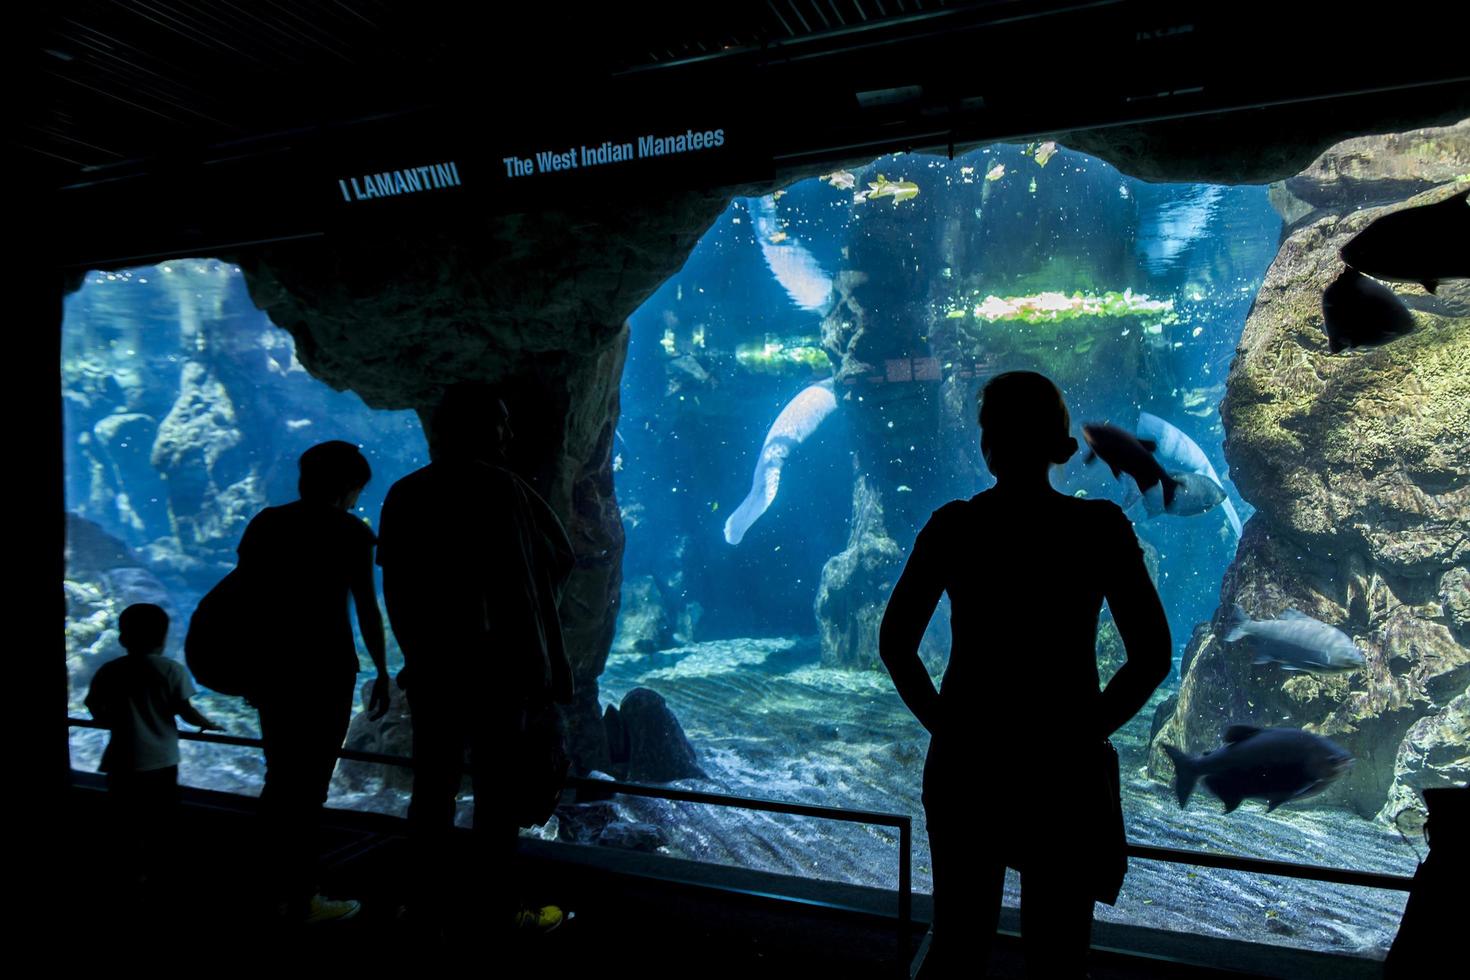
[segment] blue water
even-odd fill
[[[916,818],[915,887],[930,881],[917,784],[927,741],[881,671],[824,667],[814,607],[824,564],[848,544],[855,475],[864,473],[882,498],[888,530],[903,553],[932,509],[988,487],[973,417],[974,394],[988,375],[1015,367],[1043,370],[1060,380],[1076,424],[1102,419],[1130,428],[1144,410],[1174,423],[1206,453],[1243,520],[1253,512],[1230,482],[1218,409],[1233,352],[1282,232],[1264,188],[1147,184],[1065,148],[1041,166],[1023,146],[999,145],[951,160],[923,155],[889,156],[833,179],[800,181],[774,200],[735,199],[684,263],[632,316],[613,469],[626,535],[624,582],[650,584],[668,624],[651,651],[631,652],[623,629],[599,685],[607,705],[638,685],[663,693],[685,728],[716,791],[909,813]],[[376,411],[312,378],[296,361],[291,338],[250,303],[239,269],[206,257],[91,275],[67,301],[63,340],[67,509],[130,548],[145,575],[69,574],[68,659],[74,714],[95,665],[118,652],[111,627],[138,582],[165,595],[175,616],[174,656],[193,603],[229,567],[244,523],[261,508],[294,498],[294,459],[313,442],[342,437],[361,446],[375,473],[356,511],[372,522],[389,485],[428,458],[414,413]],[[1168,928],[1196,928],[1212,915],[1223,935],[1380,954],[1400,910],[1401,896],[1211,871],[1189,879],[1142,862],[1110,918]],[[1131,839],[1386,871],[1409,871],[1414,858],[1387,830],[1339,810],[1239,811],[1226,821],[1208,806],[1178,811],[1170,792],[1138,771],[1148,735],[1148,709],[1120,738]],[[896,842],[885,832],[633,799],[618,804],[624,818],[659,822],[670,831],[669,854],[887,887],[896,883]],[[844,289],[863,307],[873,371],[837,388],[838,407],[788,459],[776,498],[736,546],[725,542],[724,522],[746,496],[766,429],[793,397],[841,366],[835,338],[854,309],[832,304]],[[1214,608],[1237,542],[1220,510],[1198,517],[1149,519],[1135,508],[1137,535],[1158,555],[1158,581],[1178,653]],[[1089,315],[1055,324],[991,318],[999,306],[1056,293],[1168,306],[1170,314]],[[249,794],[260,787],[260,759],[240,750],[195,745],[184,752],[184,782]],[[1130,483],[1076,458],[1053,474],[1058,489],[1125,503]],[[338,776],[332,803],[402,813],[404,788]],[[245,735],[256,723],[243,704],[206,694],[206,709]],[[888,380],[886,360],[912,365],[934,359],[934,380]],[[101,739],[85,732],[73,737],[73,765],[95,767]],[[918,194],[853,200],[882,177]],[[991,802],[1025,819],[1025,801],[1002,796]],[[639,611],[624,592],[625,627]],[[773,253],[790,279],[772,273]]]
[[[1229,484],[1218,406],[1233,350],[1253,298],[1276,251],[1282,224],[1263,188],[1152,184],[1126,177],[1096,159],[1061,149],[1043,168],[1016,146],[995,146],[951,160],[922,155],[888,157],[853,173],[858,190],[882,175],[918,184],[918,196],[895,204],[885,197],[854,204],[853,195],[817,178],[795,184],[774,203],[788,236],[808,250],[830,277],[851,269],[869,276],[869,293],[930,316],[947,291],[1003,296],[1124,290],[1173,303],[1177,318],[1165,343],[1134,325],[1129,342],[1145,351],[1142,374],[1122,364],[1081,384],[1063,385],[1075,421],[1107,420],[1130,427],[1142,409],[1164,418],[1194,439],[1215,466],[1243,519],[1252,511]],[[823,312],[799,307],[762,259],[750,202],[737,199],[710,229],[681,270],[635,312],[623,390],[618,492],[628,510],[625,575],[670,576],[671,555],[681,554],[682,580],[665,598],[701,606],[701,639],[809,632],[821,565],[847,543],[855,441],[849,412],[839,410],[787,462],[777,499],[737,547],[724,543],[723,521],[746,494],[764,432],[790,397],[831,372],[797,367],[776,375],[740,369],[728,359],[741,345],[801,337],[819,346]],[[1195,624],[1210,617],[1235,543],[1218,510],[1205,518],[1148,520],[1137,531],[1160,552],[1160,588],[1179,654]],[[895,432],[902,462],[890,468],[918,515],[987,487],[972,419],[953,419],[968,440],[969,472],[957,478],[936,457],[933,431]],[[1058,488],[1123,501],[1128,485],[1077,459],[1055,474]],[[671,331],[677,353],[706,365],[714,384],[670,387],[682,378],[662,340]],[[1097,318],[1076,328],[1077,335],[1123,330]],[[1046,367],[1045,362],[1001,360],[988,371]],[[945,242],[964,237],[963,256],[947,262]],[[1002,323],[989,329],[1028,331],[1026,323]],[[1008,169],[998,181],[983,179],[999,163]],[[968,381],[967,406],[984,378]]]

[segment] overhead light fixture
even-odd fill
[[[919,101],[923,94],[923,87],[916,85],[864,91],[855,93],[859,105],[863,110],[908,104]]]

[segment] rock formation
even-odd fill
[[[1470,313],[1463,304],[1470,282],[1448,282],[1434,298],[1415,285],[1393,287],[1416,312],[1417,330],[1383,347],[1330,356],[1321,326],[1321,292],[1343,270],[1337,250],[1378,215],[1439,201],[1462,188],[1470,143],[1470,120],[1448,128],[1350,140],[1329,150],[1285,187],[1314,210],[1299,213],[1254,304],[1232,368],[1222,409],[1231,476],[1257,512],[1247,525],[1213,621],[1191,640],[1177,708],[1154,740],[1149,767],[1157,779],[1173,778],[1161,742],[1198,752],[1217,746],[1221,729],[1230,723],[1304,727],[1332,738],[1356,756],[1356,767],[1323,797],[1371,816],[1395,817],[1413,804],[1414,790],[1465,778],[1464,702],[1470,670],[1466,588],[1470,545]],[[1351,635],[1368,660],[1365,668],[1348,675],[1287,674],[1275,665],[1252,666],[1244,650],[1221,643],[1225,619],[1235,602],[1260,619],[1294,607]],[[1350,210],[1361,199],[1375,206]]]
[[[620,600],[623,530],[613,486],[612,447],[628,334],[625,319],[676,269],[730,198],[727,191],[674,194],[666,200],[509,216],[485,226],[444,229],[399,237],[365,236],[271,246],[238,256],[255,303],[295,338],[297,358],[311,374],[335,388],[355,391],[371,408],[416,409],[424,422],[443,389],[458,380],[507,384],[516,438],[510,462],[540,490],[565,523],[576,550],[577,564],[561,609],[577,685],[577,702],[568,719],[575,761],[582,771],[607,768],[607,753],[596,683],[612,642]]]
[[[847,547],[824,565],[814,606],[822,652],[822,662],[825,666],[870,668],[878,666],[878,632],[887,599],[903,568],[904,552],[884,527],[884,509],[879,493],[869,478],[859,474],[854,483],[850,535]]]

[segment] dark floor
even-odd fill
[[[90,859],[107,836],[105,795],[93,787],[76,787],[66,814],[67,882],[94,899],[75,908],[96,910],[95,923],[76,922],[73,941],[116,964],[152,962],[164,949],[176,972],[238,975],[315,965],[345,975],[363,971],[379,976],[426,965],[495,976],[681,978],[738,976],[769,980],[785,977],[906,977],[908,962],[922,945],[924,924],[914,926],[908,950],[901,951],[895,916],[852,910],[859,904],[807,882],[805,902],[772,897],[777,888],[754,873],[728,874],[680,862],[523,840],[523,855],[538,901],[554,902],[575,913],[560,930],[539,939],[506,944],[472,917],[443,934],[437,923],[422,929],[398,919],[407,847],[398,820],[330,810],[322,838],[327,894],[362,899],[363,913],[353,921],[309,928],[282,928],[265,913],[265,904],[253,897],[249,802],[217,794],[189,793],[180,823],[179,848],[185,867],[174,886],[136,886],[115,868]],[[1090,975],[1096,980],[1265,976],[1185,965],[1180,958],[1219,964],[1250,961],[1205,950],[1198,956],[1151,959],[1096,949]],[[1022,977],[1019,942],[1003,933],[988,976]],[[669,869],[684,882],[649,877],[653,867]],[[1359,976],[1363,973],[1311,970],[1310,976]],[[1271,975],[1310,975],[1272,968]]]

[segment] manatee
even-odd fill
[[[831,308],[833,301],[833,281],[810,251],[798,240],[781,231],[773,196],[747,199],[756,240],[766,264],[779,284],[784,288],[794,304],[804,310],[824,313]]]
[[[1140,412],[1137,430],[1139,437],[1154,440],[1159,456],[1176,461],[1190,472],[1206,476],[1218,486],[1223,484],[1214,468],[1204,453],[1196,443],[1175,426],[1163,419],[1148,412]],[[1232,502],[1227,498],[1220,502],[1237,540],[1242,532],[1241,522]]]
[[[776,497],[784,463],[796,446],[804,442],[837,407],[833,381],[829,379],[804,388],[782,409],[767,432],[754,470],[750,492],[745,499],[727,519],[724,530],[725,540],[732,545],[739,544],[746,532],[765,511]]]

